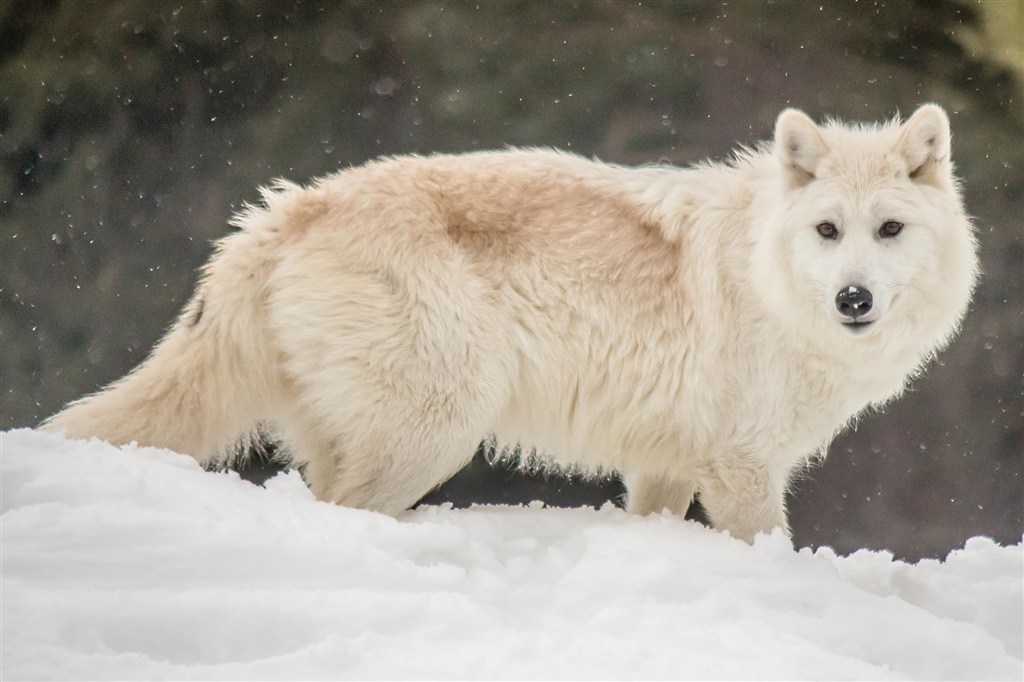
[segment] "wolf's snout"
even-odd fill
[[[836,308],[841,315],[854,321],[866,314],[872,309],[873,301],[873,297],[870,290],[856,285],[850,285],[840,291],[837,295],[835,301]]]

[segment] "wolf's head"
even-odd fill
[[[855,127],[832,122],[820,127],[799,110],[784,110],[776,122],[774,156],[778,165],[780,202],[773,200],[753,257],[758,286],[774,285],[766,295],[772,308],[822,343],[844,353],[858,347],[874,352],[927,354],[943,346],[954,333],[966,309],[977,273],[976,247],[970,223],[964,214],[950,159],[950,124],[944,111],[936,105],[923,105],[903,124]]]

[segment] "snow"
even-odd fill
[[[7,679],[100,679],[549,678],[1023,679],[1023,545],[1004,547],[977,537],[942,562],[902,563],[886,553],[862,551],[844,558],[827,549],[795,551],[782,533],[759,537],[752,546],[674,516],[634,517],[610,506],[602,510],[529,507],[422,508],[394,518],[316,502],[295,472],[277,476],[261,489],[230,473],[206,473],[191,458],[158,449],[72,441],[27,429],[0,434],[2,473],[2,605],[0,678]]]

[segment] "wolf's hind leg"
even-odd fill
[[[322,371],[306,373],[301,384],[294,383],[293,409],[281,419],[284,438],[296,462],[304,465],[305,480],[318,499],[395,515],[411,507],[423,496],[455,474],[471,460],[480,442],[494,429],[497,417],[507,398],[507,371],[493,356],[468,358],[463,375],[451,364],[442,375],[443,360],[416,358],[405,365],[403,373],[387,381],[365,369],[371,365],[367,361],[329,363]],[[390,364],[404,360],[396,356]]]
[[[469,428],[425,428],[422,424],[410,420],[403,423],[396,422],[388,429],[373,428],[350,436],[329,437],[324,435],[322,429],[304,429],[291,439],[291,446],[305,463],[304,475],[311,490],[318,499],[350,507],[366,509],[396,515],[409,508],[427,493],[451,477],[471,460],[482,436]]]
[[[471,459],[479,442],[490,433],[509,398],[511,380],[519,374],[511,339],[509,316],[494,301],[493,287],[458,265],[462,260],[440,224],[413,242],[382,224],[382,242],[360,256],[337,246],[336,231],[317,232],[281,262],[270,307],[270,319],[291,391],[292,413],[283,418],[286,436],[298,462],[305,462],[306,480],[317,497],[344,505],[398,514],[455,473]],[[376,268],[371,257],[385,259]],[[413,222],[427,217],[407,216]]]

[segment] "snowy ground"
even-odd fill
[[[2,665],[0,677],[8,679],[546,678],[1022,679],[1023,546],[1003,547],[978,537],[942,562],[901,563],[884,553],[861,552],[842,558],[829,551],[794,551],[782,535],[760,537],[753,547],[673,516],[637,518],[611,507],[600,511],[505,507],[423,508],[397,519],[315,502],[295,473],[276,477],[263,490],[229,474],[204,473],[190,458],[165,451],[72,441],[22,429],[2,434]]]

